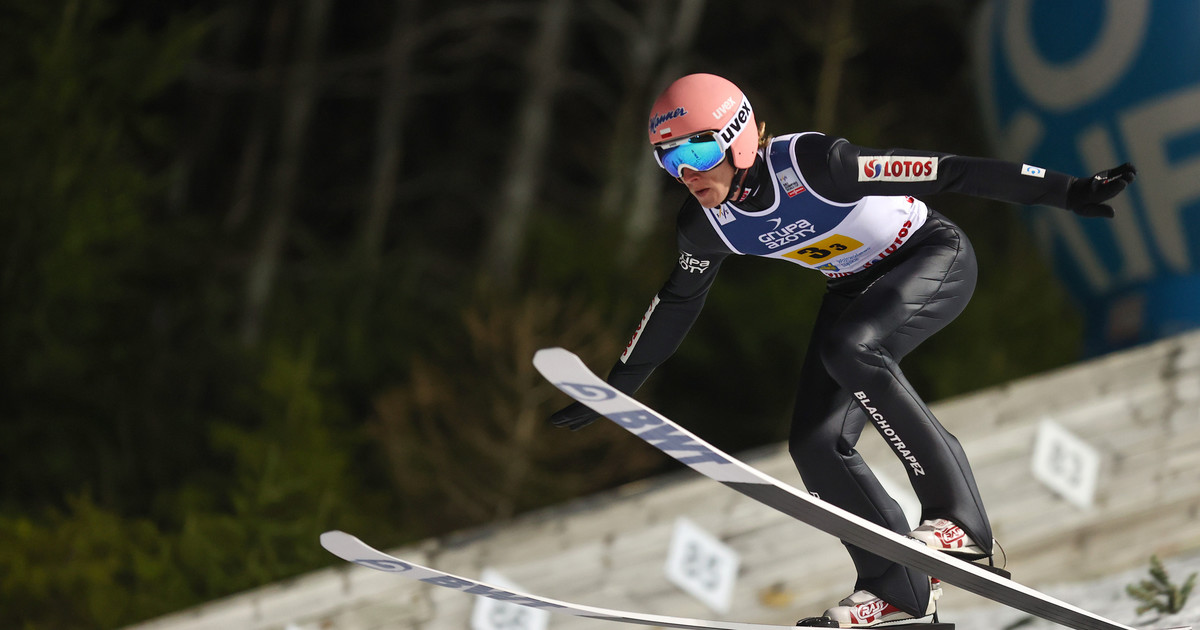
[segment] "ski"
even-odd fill
[[[535,366],[548,381],[564,392],[685,465],[755,500],[840,539],[898,563],[917,569],[962,589],[1040,618],[1078,630],[1133,630],[1128,626],[1099,616],[992,573],[983,568],[927,548],[923,543],[891,531],[803,492],[760,471],[719,450],[650,408],[610,386],[586,366],[578,356],[562,348],[548,348],[537,351],[533,361]]]
[[[395,557],[372,547],[352,535],[337,530],[324,532],[320,537],[320,544],[332,554],[355,564],[380,571],[392,573],[428,584],[496,600],[573,616],[643,625],[696,630],[795,630],[795,626],[770,625],[682,618],[609,609],[566,602],[504,588],[444,572]]]

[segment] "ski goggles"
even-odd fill
[[[659,164],[674,178],[680,178],[685,167],[701,172],[710,170],[720,164],[726,157],[726,147],[718,140],[717,131],[705,131],[678,139],[660,143],[654,147],[654,154]]]

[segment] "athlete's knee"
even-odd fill
[[[862,334],[847,331],[831,335],[822,341],[819,351],[821,359],[828,373],[844,387],[852,387],[855,382],[859,382],[864,378],[866,373],[886,367],[887,353],[877,341]]]
[[[789,437],[788,447],[789,453],[798,467],[811,458],[812,454],[831,449],[833,444],[824,438],[818,426],[809,425],[794,429]]]
[[[846,454],[852,451],[841,431],[842,423],[838,422],[824,421],[795,425],[789,439],[789,452],[797,468],[802,474],[807,470],[822,469],[834,464]]]

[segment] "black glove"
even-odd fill
[[[582,403],[576,402],[560,410],[551,415],[549,419],[550,424],[556,427],[565,428],[575,431],[585,427],[602,416]]]
[[[1089,178],[1077,178],[1069,186],[1067,196],[1067,208],[1077,214],[1087,217],[1113,217],[1115,213],[1110,205],[1103,203],[1117,195],[1136,178],[1136,169],[1131,163],[1125,163],[1118,167],[1101,172]]]

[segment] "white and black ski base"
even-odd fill
[[[562,391],[689,467],[747,496],[844,541],[901,564],[919,570],[960,588],[1037,617],[1077,630],[1134,630],[1129,626],[1102,617],[992,573],[985,568],[928,548],[923,543],[891,531],[812,496],[751,467],[714,447],[665,417],[613,387],[591,371],[576,355],[562,348],[550,348],[537,351],[533,363],[543,376]]]
[[[558,388],[689,467],[760,502],[841,539],[899,563],[921,570],[946,582],[1018,610],[1078,630],[1136,630],[1131,627],[1106,619],[994,574],[986,568],[929,549],[920,542],[895,533],[824,502],[755,469],[712,446],[651,409],[611,387],[584,365],[577,356],[558,347],[539,351],[533,361],[539,372]],[[702,630],[782,630],[799,627],[836,628],[836,622],[820,617],[803,619],[794,626],[772,625],[684,618],[624,611],[571,603],[500,587],[433,569],[386,554],[343,531],[328,531],[319,537],[323,547],[338,557],[361,566],[410,578],[424,583],[497,600],[573,616],[660,627]],[[929,630],[954,630],[954,625],[934,619],[933,623],[916,620],[882,624],[878,627]],[[1192,630],[1187,626],[1170,630]]]

